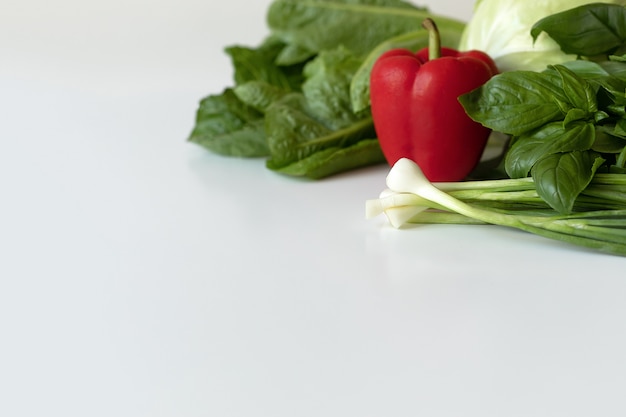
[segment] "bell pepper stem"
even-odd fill
[[[441,40],[439,32],[436,23],[430,18],[426,18],[422,23],[422,27],[429,32],[429,60],[433,60],[441,57]]]

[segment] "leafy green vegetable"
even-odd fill
[[[552,154],[542,158],[533,165],[532,174],[538,195],[544,200],[550,202],[551,207],[561,213],[571,213],[575,202],[579,195],[589,184],[599,166],[605,161],[601,158],[596,156],[591,152],[579,151]]]
[[[225,48],[225,52],[230,56],[234,71],[234,79],[236,86],[251,81],[261,81],[280,88],[290,91],[298,90],[303,80],[301,64],[297,64],[285,66],[279,66],[276,62],[278,56],[286,45],[273,37],[269,37],[257,48],[252,48],[240,46],[232,46]]]
[[[351,169],[357,160],[366,163],[381,162],[381,150],[375,148],[370,158],[350,159],[352,154],[338,152],[343,148],[351,147],[363,139],[375,138],[373,123],[369,115],[357,115],[351,110],[349,90],[352,76],[361,63],[347,49],[340,47],[332,51],[323,51],[303,69],[306,79],[302,86],[302,93],[292,93],[275,102],[267,108],[265,115],[265,124],[271,157],[267,162],[267,167],[282,173],[303,175],[309,177],[320,178],[321,172],[336,173],[340,164],[340,157],[344,157],[345,169]],[[333,165],[333,169],[321,167],[322,161]],[[313,157],[318,153],[322,154],[318,157]],[[333,159],[328,158],[333,153]],[[308,173],[308,169],[315,172]]]
[[[478,89],[460,98],[469,116],[495,130],[513,136],[512,144],[505,157],[505,168],[508,175],[513,178],[525,177],[530,173],[535,180],[540,195],[557,211],[565,213],[571,211],[572,203],[599,167],[598,161],[606,162],[608,171],[616,159],[610,154],[623,153],[626,142],[620,140],[620,127],[625,122],[622,102],[625,90],[619,91],[616,87],[623,83],[604,70],[599,64],[588,63],[584,66],[570,65],[556,65],[541,73],[525,71],[513,71],[498,75]],[[609,152],[592,157],[604,149]],[[576,68],[583,70],[576,74]]]
[[[531,29],[531,35],[535,41],[541,33],[545,32],[561,46],[563,53],[589,57],[612,54],[619,49],[623,49],[626,43],[626,7],[616,4],[596,3],[570,9],[546,17],[538,21]]]
[[[535,39],[545,30],[566,53],[576,53],[599,61],[579,60],[550,66],[542,72],[524,71],[511,71],[498,75],[478,89],[459,98],[471,118],[495,130],[512,136],[511,146],[506,154],[504,167],[508,175],[515,179],[532,175],[538,193],[552,208],[564,214],[573,211],[574,202],[589,184],[596,172],[601,169],[610,172],[625,172],[626,155],[626,62],[607,55],[623,47],[626,33],[626,8],[618,5],[594,3],[558,13],[541,19],[530,31]],[[605,54],[603,61],[597,54]]]
[[[273,34],[288,45],[278,57],[279,64],[291,64],[301,62],[311,58],[323,50],[333,49],[338,45],[342,45],[358,56],[366,56],[374,46],[392,37],[416,30],[422,21],[431,14],[425,9],[417,7],[405,1],[399,0],[276,0],[271,4],[268,14],[268,23]],[[438,24],[461,32],[465,24],[444,16],[437,16]]]
[[[327,148],[308,157],[281,168],[275,168],[277,172],[294,176],[300,176],[315,179],[319,179],[342,172],[358,168],[383,162],[385,161],[377,139],[363,139],[353,145],[346,147],[333,147]]]
[[[361,60],[344,47],[341,46],[333,50],[321,51],[316,58],[307,64],[304,69],[305,81],[302,86],[302,90],[312,114],[326,126],[331,129],[339,129],[362,120],[363,116],[354,112],[351,106],[350,95],[350,86],[352,78],[361,65]]]
[[[580,77],[564,66],[551,66],[550,68],[557,72],[561,78],[563,91],[567,98],[566,109],[566,115],[565,124],[576,120],[585,119],[594,114],[598,110],[596,94],[597,90],[593,88],[591,83]],[[574,116],[570,115],[573,111]]]
[[[511,178],[522,178],[528,175],[535,164],[544,157],[564,152],[581,151],[590,149],[595,144],[595,129],[592,123],[579,122],[566,126],[561,122],[552,122],[538,129],[519,137],[512,145],[505,158],[505,169]]]
[[[269,107],[265,117],[266,130],[272,133],[267,137],[272,157],[266,162],[269,169],[280,170],[303,159],[311,157],[315,153],[331,148],[338,148],[347,147],[355,144],[361,140],[375,137],[372,119],[370,117],[336,130],[330,129],[312,115],[311,111],[307,107],[307,102],[303,95],[294,93]]]
[[[214,95],[207,97],[201,101],[196,118],[196,124],[190,136],[189,140],[218,154],[242,157],[258,157],[268,155],[269,149],[266,141],[263,120],[261,113],[239,100],[231,89],[226,89],[222,95]]]
[[[493,130],[512,135],[518,135],[540,127],[547,123],[564,118],[563,103],[567,103],[568,99],[558,77],[553,74],[541,74],[530,71],[516,71],[499,74],[477,90],[460,97],[461,102],[470,116]]]
[[[235,94],[241,101],[262,113],[265,113],[268,107],[273,103],[279,100],[290,92],[262,81],[249,81],[235,87],[233,91]]]
[[[271,37],[257,49],[242,47],[230,47],[225,50],[231,58],[234,70],[234,78],[238,86],[234,88],[226,88],[221,95],[210,95],[201,100],[196,116],[196,123],[188,140],[218,154],[239,157],[264,157],[269,155],[269,147],[266,140],[263,115],[259,108],[263,100],[274,101],[267,98],[268,90],[277,96],[293,90],[297,90],[302,82],[301,65],[281,67],[273,63],[284,46]],[[252,95],[249,89],[246,93],[239,86],[253,83],[260,89],[263,85],[265,94]]]

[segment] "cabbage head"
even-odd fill
[[[530,33],[532,26],[544,17],[586,4],[598,2],[586,0],[477,0],[472,18],[465,27],[459,46],[459,50],[481,50],[490,55],[495,61],[500,71],[522,70],[541,71],[548,65],[557,64],[576,59],[576,56],[563,53],[557,43],[550,38],[544,31],[534,43]],[[626,0],[604,0],[605,3],[610,3],[626,5]]]

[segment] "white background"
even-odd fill
[[[187,142],[198,100],[231,84],[231,67],[222,47],[238,43],[254,46],[267,34],[264,17],[269,1],[130,0],[90,1],[2,0],[0,26],[0,415],[8,417],[201,417],[552,417],[623,416],[626,412],[626,260],[575,248],[512,230],[486,226],[430,226],[400,231],[391,229],[383,218],[364,220],[364,202],[381,192],[387,170],[383,165],[312,183],[283,177],[265,169],[262,161],[217,157]],[[471,1],[431,0],[433,11],[468,20],[472,7]]]

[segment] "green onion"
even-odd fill
[[[626,180],[622,174],[596,174],[590,185],[577,200],[572,214],[561,214],[552,209],[536,194],[532,178],[444,183],[431,184],[414,161],[402,158],[392,168],[387,177],[387,188],[378,199],[366,201],[366,217],[370,218],[384,213],[395,228],[409,223],[420,224],[436,223],[441,224],[491,224],[515,228],[534,234],[615,255],[626,256]]]

